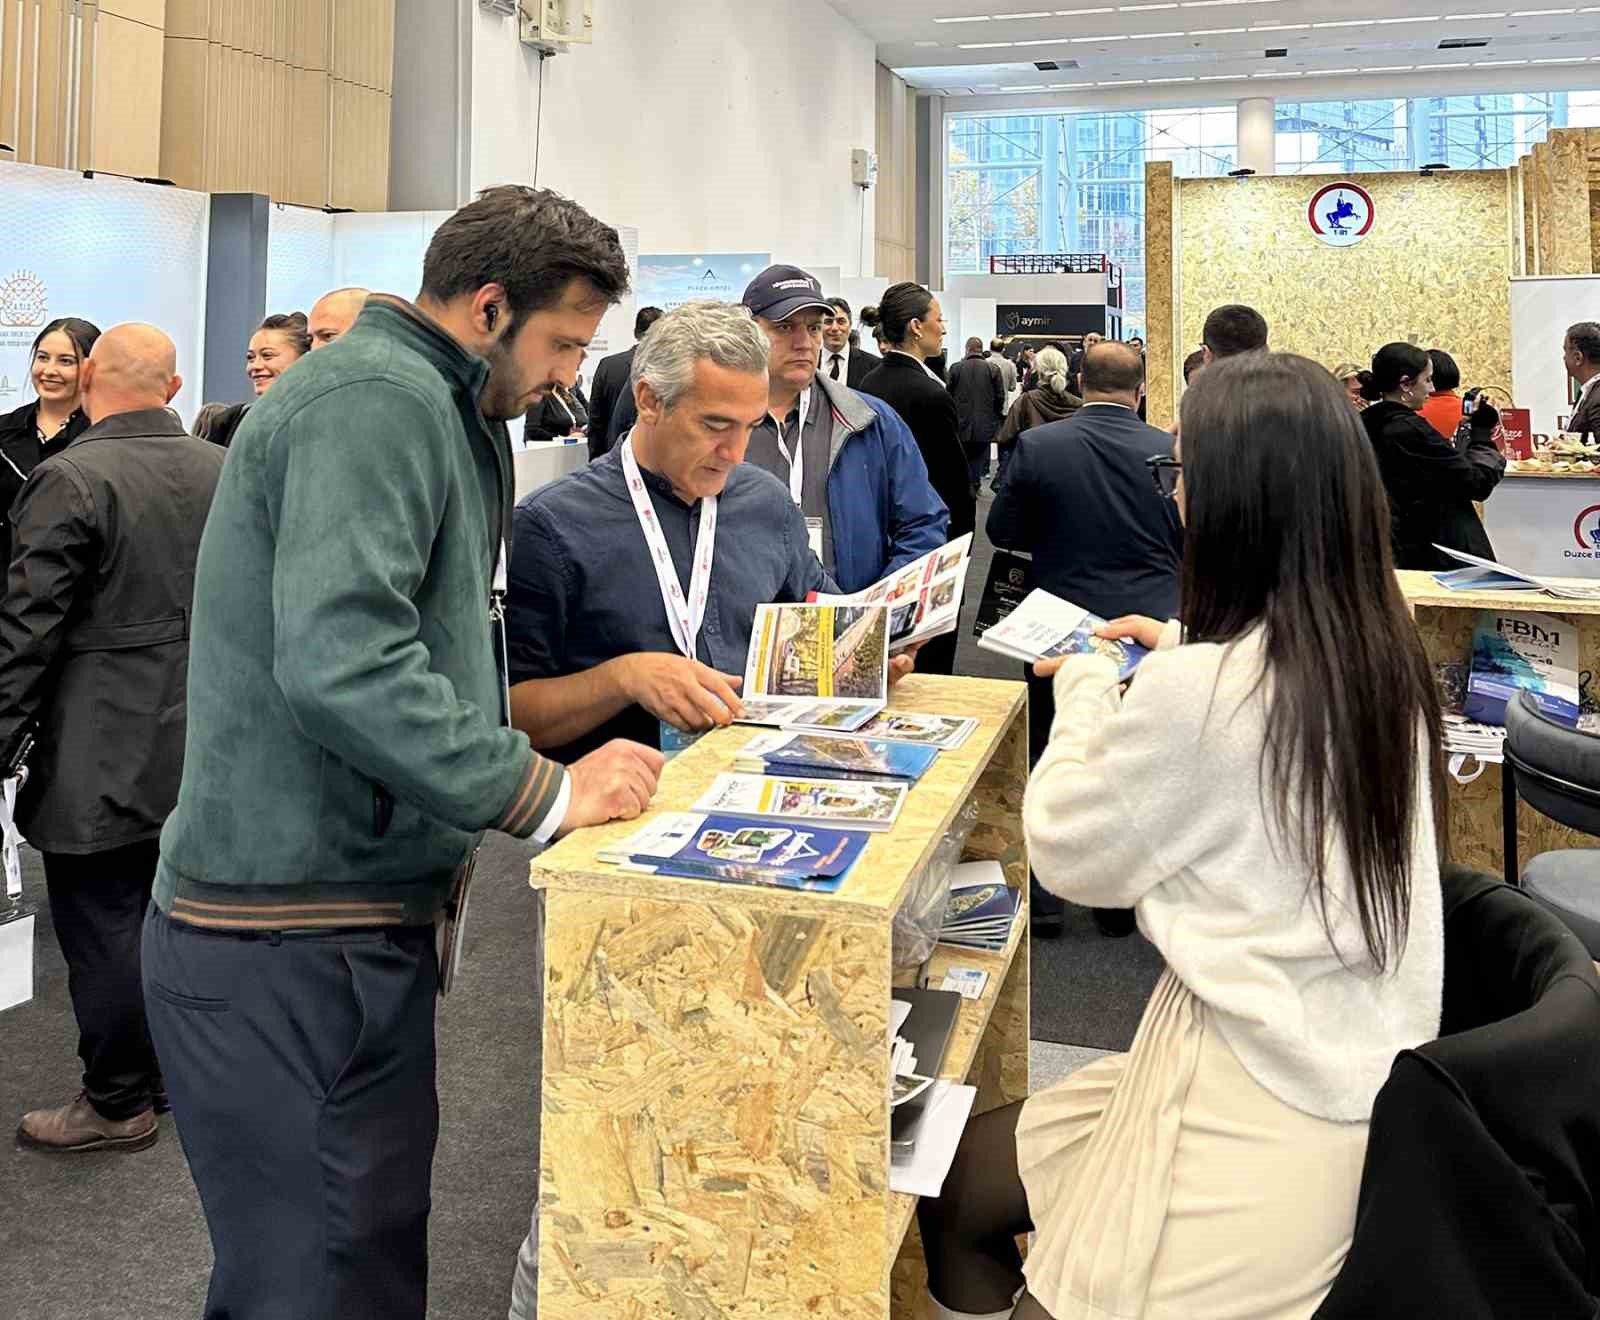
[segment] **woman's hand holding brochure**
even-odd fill
[[[1110,640],[1128,640],[1147,650],[1156,650],[1167,625],[1146,616],[1129,615],[1116,618],[1094,629],[1095,637]],[[1040,660],[1033,667],[1035,675],[1041,678],[1051,678],[1071,656],[1063,655]]]

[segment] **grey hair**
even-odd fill
[[[770,347],[768,339],[745,306],[704,300],[684,303],[663,315],[639,342],[631,368],[630,387],[643,379],[668,410],[690,389],[696,362],[708,360],[723,368],[755,374],[767,372]]]
[[[1046,348],[1036,355],[1035,368],[1041,380],[1052,391],[1057,394],[1067,394],[1067,382],[1068,361],[1058,349]]]

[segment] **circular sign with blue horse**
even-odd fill
[[[1313,197],[1308,208],[1308,217],[1312,231],[1320,241],[1334,247],[1347,247],[1361,242],[1372,229],[1375,217],[1375,208],[1371,195],[1363,188],[1348,181],[1323,186]]]

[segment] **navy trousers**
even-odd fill
[[[438,1129],[434,1021],[438,974],[432,928],[396,928],[297,935],[216,933],[173,922],[152,905],[143,934],[143,977],[148,1016],[181,1140],[205,1212],[215,1257],[204,1317],[213,1320],[418,1320],[425,1315],[431,1170]]]

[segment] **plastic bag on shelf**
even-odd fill
[[[949,897],[951,875],[961,860],[967,843],[978,819],[978,803],[970,799],[958,813],[949,831],[940,842],[927,866],[911,887],[895,916],[892,929],[892,970],[895,984],[917,984],[916,973],[932,953],[942,929]]]

